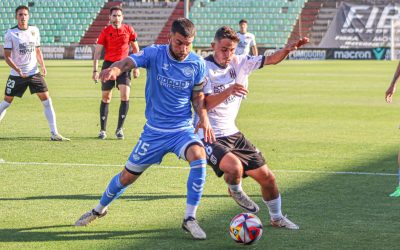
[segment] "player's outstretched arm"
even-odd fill
[[[287,44],[285,47],[271,55],[267,57],[264,63],[264,65],[278,64],[279,63],[287,57],[290,52],[296,50],[309,42],[309,39],[307,37],[303,37],[297,41]]]
[[[108,80],[116,80],[117,77],[123,72],[128,71],[134,68],[135,66],[133,61],[128,57],[124,59],[113,63],[110,67],[101,71],[100,76],[101,81],[104,82]]]
[[[245,86],[239,83],[235,83],[228,88],[221,92],[217,94],[213,95],[208,95],[205,97],[206,109],[208,110],[212,109],[220,104],[226,100],[229,96],[234,95],[240,97],[244,96],[248,94],[248,90],[245,87]]]
[[[399,63],[396,70],[390,85],[389,86],[385,94],[385,98],[387,103],[391,103],[393,98],[393,94],[395,93],[397,84],[397,81],[400,76],[400,61]]]
[[[195,111],[198,115],[199,117],[199,121],[196,125],[195,130],[195,134],[201,128],[203,131],[204,140],[207,142],[212,143],[216,140],[215,136],[208,118],[207,111],[205,107],[205,96],[203,91],[193,91],[192,98],[192,104]]]

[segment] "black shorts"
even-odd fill
[[[131,84],[131,69],[130,71],[124,72],[120,75],[118,76],[116,80],[109,80],[105,82],[102,83],[102,90],[104,91],[111,90],[115,87],[119,88],[118,87],[119,84],[130,86]],[[113,62],[108,61],[104,61],[102,66],[102,70],[110,67],[113,63]]]
[[[24,94],[27,88],[29,87],[30,91],[31,94],[45,92],[49,91],[48,90],[46,83],[43,77],[40,73],[38,73],[31,76],[25,78],[18,76],[14,76],[10,75],[7,81],[5,91],[5,95],[8,96],[13,96],[22,97]]]
[[[220,177],[223,175],[223,171],[220,169],[219,165],[223,157],[228,153],[232,153],[239,158],[243,165],[244,171],[256,169],[262,166],[266,163],[264,158],[259,150],[248,140],[245,137],[240,131],[232,135],[224,137],[220,137],[212,144],[208,143],[203,140],[205,146],[205,150],[207,155],[207,160],[208,164],[212,167],[217,176]]]

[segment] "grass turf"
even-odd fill
[[[125,127],[126,141],[113,139],[119,105],[118,94],[115,90],[108,122],[108,139],[104,141],[96,139],[99,128],[98,115],[100,99],[100,87],[91,81],[91,61],[66,61],[47,61],[48,73],[46,79],[56,112],[59,131],[65,136],[71,138],[71,142],[50,142],[48,126],[39,100],[27,92],[22,99],[15,99],[0,127],[0,158],[6,162],[0,165],[0,248],[9,249],[33,248],[54,249],[227,249],[244,248],[229,239],[228,228],[230,219],[241,211],[228,195],[223,180],[217,178],[209,167],[205,190],[198,212],[198,218],[208,237],[207,241],[194,241],[179,228],[185,208],[186,181],[188,173],[188,165],[171,154],[165,157],[162,165],[151,168],[110,207],[109,215],[84,228],[71,226],[80,215],[94,206],[111,178],[121,169],[139,136],[144,122],[144,91],[145,73],[132,83],[131,104]],[[244,188],[262,208],[259,216],[265,224],[264,237],[256,244],[246,249],[393,249],[398,248],[399,199],[387,196],[396,188],[397,180],[395,175],[355,175],[330,173],[339,171],[395,174],[397,169],[396,158],[398,147],[397,135],[399,96],[395,96],[395,104],[387,105],[384,100],[384,93],[396,67],[396,63],[384,61],[285,61],[279,65],[267,67],[256,72],[250,77],[250,94],[243,103],[237,122],[242,131],[265,155],[271,169],[275,171],[283,201],[283,211],[302,228],[296,231],[274,229],[268,226],[268,212],[261,199],[258,186],[250,178],[243,181]],[[4,89],[9,70],[3,61],[0,65],[0,89]]]

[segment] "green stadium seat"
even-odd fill
[[[222,25],[230,25],[237,30],[238,21],[243,18],[248,19],[250,23],[249,28],[249,32],[255,33],[257,42],[263,46],[272,47],[283,46],[286,42],[301,10],[306,0],[296,0],[292,1],[272,0],[265,1],[253,0],[220,0],[206,1],[203,0],[199,1],[195,1],[191,9],[190,18],[195,23],[198,28],[198,34],[194,42],[194,46],[208,46],[213,37],[215,30]],[[287,13],[282,13],[283,6],[288,9]]]

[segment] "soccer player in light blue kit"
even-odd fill
[[[193,24],[189,19],[181,18],[174,21],[172,25],[169,45],[153,45],[146,48],[141,51],[113,64],[108,68],[102,71],[100,75],[102,82],[114,79],[123,72],[133,68],[142,67],[147,69],[147,77],[145,93],[146,101],[146,108],[145,115],[147,120],[140,138],[130,155],[123,171],[114,177],[105,191],[99,203],[93,210],[86,213],[74,224],[78,226],[86,226],[95,219],[106,215],[109,204],[123,193],[127,186],[131,184],[150,166],[161,162],[164,155],[171,152],[188,161],[190,165],[190,171],[187,183],[187,198],[186,211],[182,226],[184,230],[190,232],[195,239],[205,239],[206,235],[196,220],[196,211],[201,198],[206,176],[206,154],[201,141],[196,134],[198,129],[203,129],[206,140],[210,142],[215,141],[215,137],[210,125],[204,103],[204,95],[202,91],[205,74],[205,61],[190,50],[195,34],[195,29]],[[194,129],[192,122],[191,106],[201,118]]]

